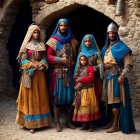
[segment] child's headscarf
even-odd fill
[[[78,56],[75,68],[74,73],[74,75],[77,69],[78,64],[81,54],[83,54],[87,57],[93,56],[93,55],[97,54],[98,58],[101,59],[100,53],[101,55],[99,48],[93,35],[89,34],[88,34],[84,36],[82,40],[82,43],[81,50]],[[85,46],[85,42],[86,40],[90,40],[91,42],[91,46],[87,47]]]

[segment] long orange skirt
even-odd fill
[[[31,88],[27,88],[23,87],[23,83],[25,75],[24,73],[22,76],[22,78],[19,93],[18,100],[17,98],[18,108],[17,106],[18,111],[16,119],[16,123],[20,125],[24,126],[27,128],[38,128],[50,125],[52,121],[51,116],[49,105],[49,101],[48,90],[46,84],[46,80],[45,75],[43,71],[35,71],[32,77]]]

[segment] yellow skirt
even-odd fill
[[[73,104],[75,107],[73,117],[73,121],[77,121],[84,122],[92,121],[100,119],[101,117],[99,110],[98,102],[97,101],[94,88],[90,88],[86,89],[82,89],[81,92],[81,103],[78,109],[77,108],[75,103],[75,99]]]
[[[35,71],[33,76],[32,77],[31,88],[27,88],[23,87],[23,83],[25,75],[24,73],[22,76],[22,78],[19,93],[18,100],[17,98],[18,108],[17,106],[18,111],[16,119],[16,123],[20,125],[24,126],[27,128],[38,128],[50,125],[52,120],[49,106],[49,101],[48,90],[46,84],[46,80],[45,75],[43,71]]]

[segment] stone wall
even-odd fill
[[[9,95],[14,94],[15,90],[13,86],[13,78],[11,66],[9,64],[9,57],[7,47],[8,38],[9,38],[11,32],[12,26],[15,23],[16,15],[17,14],[19,10],[19,6],[22,4],[23,0],[20,1],[20,2],[17,0],[14,1],[16,3],[13,3],[13,1],[14,0],[5,0],[3,3],[2,7],[0,9],[0,100],[4,94]]]
[[[109,0],[30,0],[30,1],[32,8],[32,12],[33,16],[32,17],[33,21],[37,23],[41,28],[41,30],[45,33],[49,27],[52,22],[56,19],[84,5],[94,9],[101,13],[110,18],[120,26],[119,31],[120,38],[133,50],[133,53],[132,58],[134,63],[134,67],[132,71],[128,77],[130,82],[130,88],[132,100],[134,115],[135,116],[139,116],[140,108],[140,71],[139,73],[140,65],[140,39],[139,41],[140,35],[140,1],[138,0],[126,0],[125,3],[125,15],[121,16],[117,16],[115,15],[116,5],[110,3],[109,5]],[[16,16],[12,16],[11,12],[17,12],[18,8],[17,9],[13,8],[10,13],[9,11],[10,17],[8,14],[2,15],[0,15],[0,49],[2,50],[0,54],[0,59],[1,57],[0,64],[0,84],[3,84],[2,86],[0,85],[0,93],[5,93],[6,85],[7,87],[8,83],[12,84],[11,80],[12,78],[12,72],[9,67],[8,62],[8,53],[6,50],[6,43],[8,39],[12,25],[13,24],[15,19],[13,18]],[[12,23],[8,22],[8,23],[1,18],[2,16],[7,18],[8,16]],[[8,8],[4,7],[6,4],[5,2],[4,5],[0,10],[4,8],[7,13],[9,10],[9,6]],[[9,72],[8,78],[7,73],[2,69],[8,68]],[[6,25],[1,23],[6,22]],[[46,37],[47,36],[44,36],[44,41]],[[13,3],[15,4],[16,3],[17,1]],[[4,30],[5,32],[2,31]]]

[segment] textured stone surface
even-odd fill
[[[134,63],[134,67],[132,71],[129,76],[131,96],[132,96],[133,112],[135,116],[140,116],[139,110],[140,108],[140,77],[139,73],[140,67],[140,32],[140,1],[138,0],[131,0],[125,1],[125,15],[123,16],[116,16],[115,14],[116,6],[113,2],[113,4],[108,4],[109,0],[54,0],[30,0],[32,8],[32,17],[33,21],[37,23],[43,29],[41,29],[45,34],[45,29],[47,32],[47,29],[54,20],[62,15],[69,13],[75,9],[79,8],[80,6],[85,5],[96,10],[101,13],[110,18],[120,26],[119,31],[120,38],[131,48],[133,52],[132,57]],[[12,82],[12,70],[9,65],[8,62],[8,53],[6,49],[8,39],[13,25],[15,21],[16,15],[19,9],[20,5],[24,0],[6,0],[4,4],[0,10],[0,65],[0,94],[7,94],[9,89],[13,89]],[[45,35],[43,35],[43,39],[45,42]],[[8,76],[7,74],[7,70],[5,69],[8,69]]]
[[[60,0],[46,0],[44,1],[48,4],[52,4],[58,2]]]
[[[125,27],[120,27],[119,30],[119,35],[122,37],[124,37],[128,35],[129,33],[129,29]]]
[[[13,94],[14,91],[15,93],[15,89],[13,85],[13,74],[11,66],[9,64],[9,57],[7,47],[8,38],[9,38],[13,24],[15,23],[16,15],[17,14],[19,10],[19,6],[22,4],[23,0],[20,1],[16,0],[15,1],[11,0],[6,0],[4,4],[2,9],[0,9],[1,10],[0,15],[0,98],[1,100],[4,95],[9,95]]]

